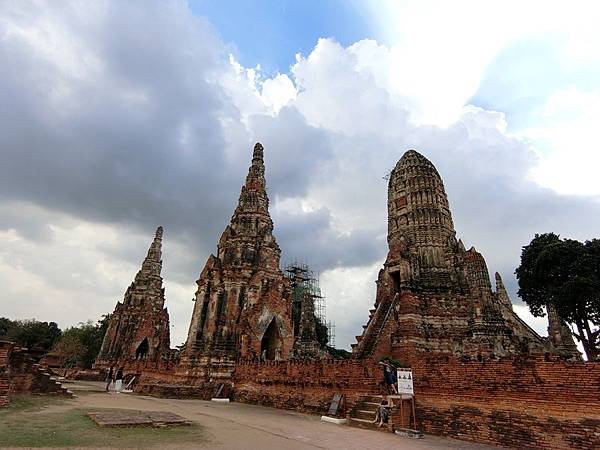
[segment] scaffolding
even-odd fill
[[[291,281],[293,293],[292,296],[292,317],[294,324],[295,332],[297,335],[300,318],[300,313],[303,301],[307,298],[311,299],[314,305],[314,313],[317,320],[327,328],[327,334],[329,340],[330,332],[329,328],[332,323],[327,323],[326,318],[325,298],[322,294],[319,283],[318,275],[313,272],[306,263],[295,261],[286,265],[284,270],[286,275]]]
[[[329,321],[327,326],[328,330],[328,345],[331,347],[335,348],[335,322],[333,322]]]

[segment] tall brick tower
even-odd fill
[[[411,272],[409,276],[402,277],[402,284],[417,283],[421,286],[449,288],[456,279],[456,275],[452,269],[452,255],[456,251],[457,243],[448,201],[443,182],[437,170],[429,160],[415,150],[409,150],[400,159],[391,173],[388,188],[388,240],[391,258],[399,259],[401,255],[410,261]]]
[[[409,150],[404,154],[390,174],[388,189],[388,256],[378,277],[376,300],[368,321],[353,347],[353,352],[358,358],[390,354],[406,361],[424,354],[439,353],[466,358],[495,357],[519,353],[557,352],[553,346],[534,331],[514,313],[500,276],[496,275],[496,292],[492,291],[487,265],[482,255],[473,248],[466,250],[461,240],[457,241],[448,201],[442,180],[437,170],[429,160],[414,150]],[[555,341],[567,342],[557,331]],[[566,352],[568,345],[556,345]]]
[[[262,357],[268,359],[287,358],[293,344],[293,332],[291,324],[291,289],[290,282],[279,269],[280,249],[273,235],[273,224],[268,210],[269,204],[266,187],[262,145],[258,142],[254,147],[251,165],[230,223],[225,229],[218,242],[216,255],[210,255],[197,282],[198,288],[195,295],[195,303],[182,362],[183,367],[201,366],[220,358],[230,359],[240,357]]]
[[[125,293],[123,302],[118,302],[112,315],[98,356],[95,363],[95,367],[105,367],[113,365],[127,365],[140,362],[153,362],[157,363],[169,357],[170,347],[169,314],[164,305],[165,301],[163,283],[161,274],[162,264],[162,243],[163,227],[158,227],[153,241],[139,271]]]

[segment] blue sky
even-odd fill
[[[303,1],[283,0],[255,0],[249,1],[223,0],[190,0],[189,5],[194,13],[207,18],[215,27],[224,40],[234,46],[236,56],[245,67],[253,67],[259,64],[269,74],[278,71],[284,73],[288,72],[289,66],[295,63],[295,54],[300,53],[306,55],[313,49],[318,39],[332,37],[343,45],[348,45],[365,38],[382,38],[369,25],[366,8],[360,6],[359,2],[338,0],[307,0]]]

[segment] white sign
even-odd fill
[[[413,378],[412,369],[408,368],[397,368],[398,394],[405,394],[414,395],[413,384]]]

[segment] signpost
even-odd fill
[[[414,429],[416,430],[416,420],[414,400],[413,373],[411,368],[398,368],[397,371],[398,393],[400,397],[401,428],[404,426],[403,421],[403,400],[410,400],[412,408],[413,422]]]
[[[399,394],[403,394],[414,395],[413,384],[413,378],[412,369],[408,368],[397,368],[398,392]]]

